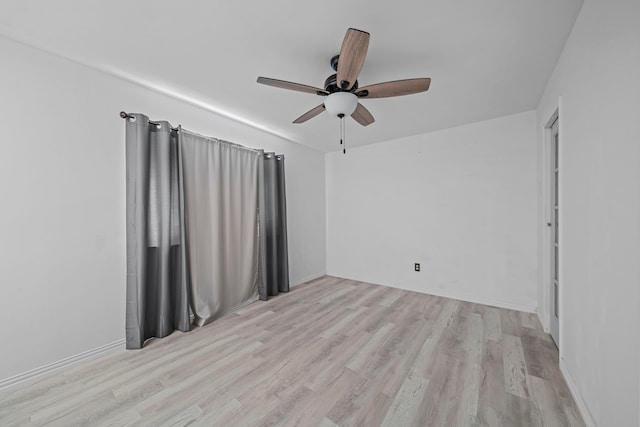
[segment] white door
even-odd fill
[[[551,335],[557,346],[559,346],[559,285],[560,281],[559,274],[559,224],[558,220],[559,216],[559,149],[559,141],[558,120],[557,117],[551,128],[551,192],[551,206],[550,223],[549,223],[551,234],[551,277],[550,283],[551,287],[550,292],[551,301],[550,302],[551,314],[550,329]]]

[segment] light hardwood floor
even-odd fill
[[[137,425],[250,426],[254,425],[353,426],[578,426],[584,425],[558,368],[558,353],[549,336],[543,332],[535,315],[325,276],[268,301],[254,303],[190,333],[175,333],[165,339],[150,341],[143,350],[113,352],[27,385],[0,393],[0,426],[11,425]]]

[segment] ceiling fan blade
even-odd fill
[[[355,110],[351,115],[354,120],[363,126],[367,126],[375,121],[375,120],[371,113],[361,104],[359,102]]]
[[[324,104],[322,104],[318,106],[305,113],[292,122],[296,124],[297,124],[305,122],[312,118],[313,118],[321,113],[325,110],[325,108]]]
[[[429,88],[431,80],[430,78],[417,78],[415,79],[411,79],[392,81],[370,85],[357,89],[354,93],[360,98],[381,98],[407,95],[427,91]]]
[[[324,96],[329,94],[328,92],[322,89],[310,86],[297,83],[291,82],[275,79],[263,77],[258,77],[257,82],[258,83],[266,85],[285,89],[302,92],[320,95]]]
[[[356,81],[364,63],[367,53],[370,35],[366,32],[349,27],[342,44],[339,56],[337,70],[337,85],[344,90],[350,90]]]

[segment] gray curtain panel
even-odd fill
[[[197,325],[202,325],[257,299],[259,275],[258,205],[259,163],[261,152],[227,142],[182,131],[180,142],[184,172],[184,189],[186,212],[191,305]]]
[[[261,250],[260,255],[260,299],[266,301],[269,296],[274,296],[281,292],[289,292],[288,253],[286,211],[286,197],[284,159],[284,155],[277,155],[273,153],[265,153],[261,156],[260,187],[260,212],[259,217]]]
[[[142,347],[147,338],[168,336],[173,330],[189,331],[190,327],[190,313],[194,314],[194,324],[202,325],[259,298],[263,300],[289,289],[284,156],[257,150],[172,128],[167,122],[152,122],[143,114],[134,114],[126,123],[127,213],[127,276],[126,347],[132,349]]]
[[[150,123],[149,118],[140,114],[135,114],[133,119],[126,119],[126,217],[127,239],[126,324],[126,349],[137,349],[142,347],[146,339],[153,337],[165,337],[175,330],[188,331],[190,327],[188,301],[188,279],[186,265],[184,211],[182,189],[180,153],[178,149],[178,133],[166,122]]]

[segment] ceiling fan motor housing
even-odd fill
[[[339,92],[344,92],[346,91],[342,89],[337,85],[337,74],[332,74],[325,80],[324,87],[325,90],[330,93]],[[358,82],[356,79],[356,81],[353,85],[352,89],[345,92],[353,92],[358,88]]]

